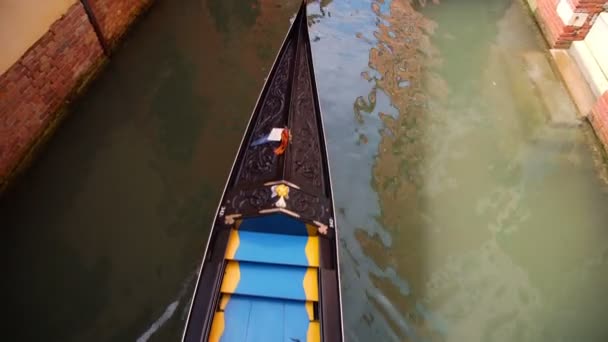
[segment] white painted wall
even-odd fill
[[[51,25],[65,13],[77,0],[0,0],[0,75],[10,68],[35,42],[47,32]]]
[[[592,91],[596,97],[601,96],[604,92],[608,91],[608,13],[603,12],[597,18],[586,38],[582,41],[574,41],[570,47],[569,52],[576,62],[583,75],[589,84]]]
[[[564,24],[577,27],[581,27],[586,21],[588,17],[588,13],[575,13],[572,8],[568,0],[560,0],[557,6],[556,10],[558,15],[562,20]]]
[[[593,55],[584,41],[574,41],[570,47],[569,52],[576,62],[581,72],[587,81],[592,91],[597,98],[599,96],[608,89],[608,80],[604,75]]]
[[[585,39],[585,42],[606,78],[608,78],[608,13],[603,11],[596,20],[590,31]]]

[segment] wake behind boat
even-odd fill
[[[253,112],[228,179],[213,225],[207,245],[182,340],[186,342],[214,341],[231,342],[336,342],[343,341],[343,332],[338,253],[338,233],[336,228],[331,183],[321,114],[315,81],[306,14],[306,4],[303,3],[282,45]]]

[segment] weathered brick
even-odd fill
[[[110,45],[114,45],[119,37],[124,33],[126,29],[139,12],[149,4],[152,0],[89,0],[94,13],[101,27],[103,35],[109,43]]]
[[[538,8],[536,14],[537,19],[549,45],[554,48],[568,48],[572,41],[584,39],[588,33],[595,16],[603,10],[603,5],[608,3],[608,0],[569,0],[573,11],[579,13],[588,13],[589,17],[582,27],[576,27],[565,25],[561,18],[557,15],[557,0],[538,0],[537,4]]]
[[[80,2],[76,2],[68,11],[66,15],[56,21],[51,27],[16,63],[0,76],[0,150],[0,184],[10,174],[22,156],[36,140],[63,101],[70,93],[76,82],[72,69],[81,66],[90,67],[94,61],[86,58],[100,58],[100,55],[84,54],[82,59],[66,58],[74,55],[70,51],[87,49],[97,51],[98,46],[87,44],[86,36],[94,33],[89,23],[78,19],[86,16]],[[74,21],[70,19],[74,17],[81,27],[77,31],[82,33],[82,37],[74,36]],[[56,68],[57,64],[63,64],[65,68]]]
[[[603,94],[603,96],[599,97],[596,103],[591,110],[591,114],[589,118],[592,125],[598,137],[608,151],[608,91]]]
[[[81,3],[76,1],[64,15],[53,23],[48,31],[12,66],[0,76],[0,188],[16,167],[25,153],[30,150],[49,123],[55,119],[55,114],[93,66],[104,57],[102,48]],[[99,21],[103,34],[109,41],[112,46],[138,13],[152,1],[150,0],[91,0],[92,7]]]

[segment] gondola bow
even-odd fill
[[[319,341],[332,342],[343,341],[343,332],[338,253],[338,234],[335,219],[330,175],[322,120],[314,74],[305,3],[303,3],[282,45],[255,107],[232,168],[215,217],[199,274],[182,340],[186,342],[216,341],[229,342]]]

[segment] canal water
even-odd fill
[[[606,341],[608,266],[608,172],[600,147],[588,126],[576,119],[575,111],[549,66],[542,40],[524,4],[518,0],[376,0],[324,1],[309,4],[309,19],[317,80],[326,126],[340,231],[345,323],[347,341]],[[299,2],[271,0],[192,0],[177,2],[159,0],[136,26],[89,92],[71,106],[71,113],[33,167],[0,202],[4,269],[2,286],[8,320],[3,335],[17,341],[173,341],[179,339],[213,213],[250,111]]]

